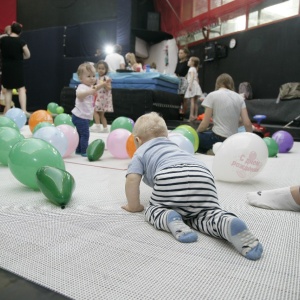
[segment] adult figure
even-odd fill
[[[139,63],[137,63],[135,54],[133,53],[127,53],[125,56],[126,61],[128,65],[128,69],[133,71],[138,72],[142,71],[142,65]]]
[[[111,72],[116,72],[117,69],[125,69],[125,60],[123,56],[121,55],[122,51],[122,47],[120,45],[116,44],[113,49],[113,53],[106,55],[105,62],[108,64],[110,73]]]
[[[225,73],[219,76],[216,81],[215,90],[207,95],[202,104],[205,108],[205,115],[197,130],[199,135],[200,143],[198,150],[201,153],[207,153],[207,151],[211,150],[213,145],[218,142],[222,142],[230,136],[238,132],[239,122],[241,120],[247,132],[252,132],[252,124],[249,118],[244,98],[234,91],[234,82],[231,76]],[[207,130],[210,124],[210,120],[213,116],[213,126],[211,130]]]
[[[182,100],[183,111],[181,112],[184,114],[187,112],[188,108],[187,101],[184,97],[186,91],[188,86],[187,77],[186,79],[189,69],[189,68],[188,64],[190,52],[189,52],[188,48],[183,48],[179,50],[178,55],[178,61],[176,66],[175,73],[178,77],[179,79],[178,94],[181,96]]]
[[[26,43],[26,42],[19,37],[21,33],[22,29],[22,25],[18,23],[14,22],[11,26],[11,35],[1,38],[0,46],[2,59],[2,86],[6,89],[5,98],[5,106],[4,113],[6,113],[8,109],[10,109],[12,98],[12,89],[18,89],[20,107],[25,113],[27,117],[30,115],[27,111],[26,106],[26,93],[24,81],[23,59],[30,59],[30,52]]]

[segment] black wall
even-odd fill
[[[41,29],[41,28],[62,26],[78,24],[80,23],[97,21],[107,19],[116,19],[117,15],[117,10],[118,0],[111,0],[107,1],[97,0],[44,0],[40,1],[32,0],[17,0],[17,11],[18,21],[24,25],[25,30]],[[125,0],[122,4],[130,4],[131,0]]]
[[[300,36],[299,32],[300,24],[300,17],[296,17],[284,21],[264,26],[254,29],[238,33],[222,38],[216,39],[215,42],[222,45],[228,45],[231,38],[235,38],[237,42],[235,49],[228,49],[228,57],[219,59],[209,62],[204,62],[204,49],[206,44],[204,43],[190,48],[192,54],[201,58],[202,63],[202,67],[199,72],[201,86],[204,92],[211,92],[214,88],[216,77],[223,73],[229,73],[233,78],[237,89],[240,82],[247,81],[251,83],[253,90],[254,98],[277,98],[280,85],[287,82],[300,81],[300,65],[299,61],[300,45]]]

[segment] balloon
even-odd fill
[[[55,127],[56,126],[64,124],[71,125],[69,126],[75,127],[72,121],[72,119],[70,115],[65,113],[64,113],[57,115],[54,120]]]
[[[68,145],[64,155],[63,156],[64,158],[70,156],[76,149],[78,145],[79,141],[79,136],[77,131],[76,128],[73,127],[67,124],[61,124],[63,125],[58,125],[56,128],[63,132],[68,143]]]
[[[132,125],[133,128],[135,123],[136,122],[133,122],[135,121],[130,118],[128,118],[128,119]]]
[[[126,117],[121,117],[123,116],[116,118],[112,123],[110,129],[111,132],[116,129],[121,129],[119,128],[125,129],[131,132],[132,132],[133,128],[132,120]]]
[[[279,151],[279,147],[277,143],[274,139],[269,137],[267,137],[263,138],[263,139],[267,146],[268,150],[268,157],[272,157],[277,156],[277,155]]]
[[[25,125],[27,121],[26,114],[19,108],[12,108],[8,110],[5,115],[7,117],[14,121],[17,125],[20,130],[24,125]]]
[[[19,131],[19,128],[15,122],[9,118],[5,116],[1,116],[3,117],[0,117],[0,127],[9,127],[15,129]]]
[[[136,147],[134,141],[134,137],[132,133],[128,138],[126,144],[126,148],[127,154],[128,154],[130,158],[132,158],[137,148]]]
[[[279,153],[285,153],[289,152],[292,148],[293,146],[294,140],[292,136],[289,132],[281,130],[276,132],[272,135],[272,137],[277,143],[279,147]]]
[[[52,145],[48,143],[43,140],[34,138],[26,138],[19,142],[14,145],[9,153],[8,160],[8,166],[14,177],[23,184],[33,189],[39,189],[36,180],[36,173],[39,168],[45,166],[49,166],[56,167],[61,169],[65,169],[64,162],[60,154]]]
[[[18,130],[8,127],[0,127],[0,161],[3,165],[7,166],[8,164],[8,157],[9,153],[14,145],[18,142],[24,139],[24,136]]]
[[[216,154],[222,144],[222,142],[218,142],[214,144],[212,149],[214,154]]]
[[[28,122],[31,132],[33,132],[35,126],[41,122],[44,122],[53,123],[53,119],[50,113],[45,110],[38,110],[31,114],[31,115]]]
[[[181,125],[179,126],[174,130],[176,130],[178,128],[183,128],[187,130],[192,133],[193,137],[194,135],[194,141],[195,139],[193,146],[194,144],[194,151],[195,149],[194,153],[195,152],[198,150],[199,146],[199,136],[197,132],[194,128],[189,125]]]
[[[252,178],[262,171],[268,159],[268,149],[264,141],[260,137],[255,134],[246,132],[242,132],[233,135],[226,139],[219,148],[214,157],[212,169],[214,175],[217,180],[232,182],[238,182],[247,180]]]
[[[181,149],[191,154],[194,154],[194,149],[193,145],[190,140],[181,134],[179,133],[173,133],[171,132],[168,136],[169,140],[178,145],[180,149]]]
[[[49,113],[54,113],[55,115],[56,111],[56,110],[58,106],[58,104],[54,102],[50,102],[47,106],[47,111],[51,112]]]
[[[110,132],[107,138],[107,148],[108,150],[114,157],[123,159],[128,158],[129,158],[128,154],[126,150],[126,146],[127,140],[131,133],[131,132],[125,129],[119,128]]]
[[[53,167],[45,166],[38,169],[36,173],[36,178],[37,184],[40,189],[45,196],[54,204],[60,206],[61,208],[65,208],[65,206],[70,200],[73,192],[75,188],[75,181],[72,175],[68,172],[64,170]]]
[[[65,113],[64,112],[64,108],[62,106],[58,106],[56,109],[56,113],[59,114]]]
[[[49,143],[55,147],[58,150],[62,157],[64,156],[68,147],[68,141],[65,136],[64,133],[57,128],[55,127],[49,126],[47,127],[43,127],[36,131],[33,135],[34,138],[41,139]]]
[[[189,139],[192,144],[194,148],[194,152],[196,151],[195,147],[196,143],[195,142],[195,138],[191,131],[190,131],[187,129],[182,127],[180,128],[178,127],[176,128],[171,132],[175,133],[179,133],[186,137],[188,139]]]
[[[33,134],[38,130],[41,128],[45,127],[49,127],[50,126],[54,127],[54,124],[53,123],[45,122],[41,122],[39,123],[35,126],[33,130]]]
[[[87,151],[87,156],[89,161],[95,161],[99,159],[103,154],[104,153],[105,145],[104,141],[102,139],[98,139],[96,140],[95,140],[88,146]]]

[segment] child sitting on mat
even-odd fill
[[[150,201],[145,213],[146,220],[157,229],[169,232],[180,242],[188,243],[197,241],[198,235],[194,230],[199,231],[214,237],[228,240],[246,259],[256,260],[261,257],[263,250],[262,245],[254,235],[250,232],[245,223],[234,214],[221,209],[213,176],[204,164],[193,155],[182,150],[175,144],[168,139],[168,131],[165,121],[156,113],[152,112],[139,117],[133,129],[134,139],[137,149],[127,170],[125,189],[128,203],[121,207],[129,212],[141,212],[145,208],[140,203],[140,195],[139,188],[141,179],[153,189]]]

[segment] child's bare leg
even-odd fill
[[[92,132],[101,132],[101,128],[100,119],[99,112],[96,111],[95,110],[93,115],[95,123],[88,129]]]
[[[99,111],[101,121],[103,126],[103,128],[102,132],[108,132],[107,121],[107,119],[105,117],[105,112],[101,111],[100,113]]]
[[[268,209],[281,210],[296,211],[300,211],[300,197],[299,186],[291,186],[293,187],[288,187],[270,190],[262,191],[247,193],[247,197],[249,204],[258,207]]]
[[[94,115],[93,115],[95,123],[95,124],[99,124],[100,126],[100,117],[99,112],[95,111],[94,111]]]
[[[197,119],[198,115],[198,97],[196,97],[198,96],[194,97],[194,118]]]
[[[190,110],[189,121],[192,121],[194,118],[194,98],[191,98],[190,101]]]

